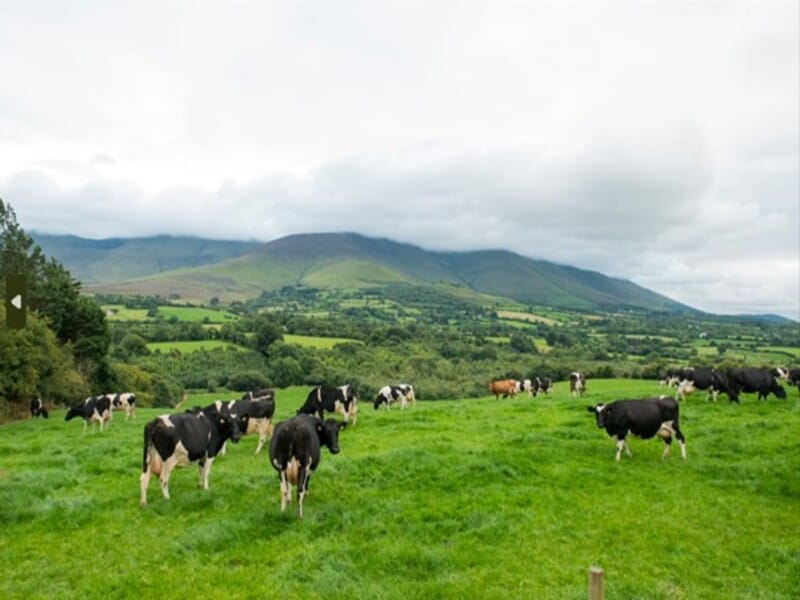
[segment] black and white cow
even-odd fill
[[[111,412],[110,401],[107,396],[88,397],[83,403],[71,407],[66,413],[65,420],[68,421],[76,417],[82,417],[84,424],[84,433],[90,421],[94,427],[94,422],[98,422],[100,431],[102,431],[104,426],[111,418]]]
[[[657,398],[620,400],[607,404],[599,404],[587,407],[588,412],[595,414],[597,426],[604,429],[616,441],[616,461],[620,460],[622,450],[625,449],[628,456],[632,456],[626,440],[628,433],[646,440],[657,435],[664,441],[665,446],[662,459],[668,455],[673,436],[677,439],[681,447],[682,458],[686,459],[685,439],[679,427],[679,410],[677,401],[669,396],[662,396]]]
[[[268,436],[272,436],[273,430],[272,420],[275,410],[275,392],[271,389],[263,389],[252,392],[248,392],[239,400],[233,403],[230,409],[246,421],[242,427],[242,434],[258,433],[258,443],[254,454],[259,454]]]
[[[548,377],[538,377],[538,375],[535,379],[537,390],[537,394],[542,393],[551,394],[552,390],[552,379]]]
[[[728,384],[729,389],[728,394],[731,401],[739,402],[739,395],[741,392],[750,393],[758,392],[758,400],[766,399],[769,393],[773,393],[777,397],[782,399],[786,397],[786,391],[777,381],[771,370],[767,368],[740,368],[738,369],[730,369],[727,374]]]
[[[318,386],[311,390],[304,404],[297,410],[297,414],[317,415],[320,419],[324,419],[324,412],[340,412],[343,416],[346,424],[351,417],[355,426],[357,419],[357,398],[351,385],[345,385],[338,387]]]
[[[779,380],[788,381],[789,379],[790,370],[788,368],[779,366],[772,369],[772,373],[775,377],[775,378]]]
[[[147,491],[151,474],[159,477],[163,498],[170,499],[168,485],[171,472],[176,467],[184,466],[192,462],[198,462],[199,478],[199,486],[208,491],[208,480],[213,461],[222,446],[228,438],[237,443],[241,436],[238,417],[234,413],[224,414],[208,408],[199,411],[160,416],[147,423],[144,428],[144,440],[142,470],[140,481],[140,506],[144,507],[147,503]]]
[[[136,395],[133,393],[118,393],[116,394],[106,394],[110,401],[110,404],[112,411],[117,410],[124,410],[126,415],[124,420],[127,421],[131,417],[135,419],[135,409]]]
[[[322,420],[312,415],[301,414],[277,424],[269,448],[270,463],[279,474],[281,497],[281,511],[284,512],[287,504],[291,502],[291,485],[297,486],[298,518],[303,518],[303,500],[308,491],[310,476],[319,464],[321,456],[320,450],[322,445],[326,446],[333,455],[339,453],[338,436],[339,430],[345,427],[347,423],[339,423],[332,419]]]
[[[379,390],[374,401],[374,408],[378,409],[382,404],[386,405],[387,409],[394,403],[399,402],[401,409],[405,409],[410,401],[414,407],[416,402],[415,393],[413,386],[409,384],[399,384],[397,385],[386,385]]]
[[[692,368],[685,367],[681,368],[668,368],[661,380],[659,385],[666,385],[669,387],[674,387],[678,385],[691,374]]]
[[[41,398],[36,398],[31,400],[29,406],[32,417],[41,416],[44,418],[48,418],[49,414],[47,410],[44,406]]]
[[[577,395],[583,396],[586,391],[586,379],[583,373],[575,371],[571,373],[569,377],[570,385],[570,392],[574,400]]]
[[[788,384],[793,385],[797,387],[800,394],[800,368],[795,368],[793,369],[789,369],[787,379]]]
[[[704,390],[707,392],[706,397],[706,401],[713,396],[713,399],[716,403],[720,392],[728,393],[727,377],[716,369],[704,367],[695,368],[681,369],[681,379],[678,385],[675,398],[678,400],[685,400],[687,394],[691,393],[696,390]]]

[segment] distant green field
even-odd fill
[[[147,309],[135,309],[127,308],[123,305],[103,305],[102,308],[105,312],[106,316],[109,321],[145,321],[149,319],[147,315]]]
[[[499,318],[504,319],[520,320],[534,322],[540,322],[549,325],[555,325],[559,324],[559,321],[553,318],[542,316],[527,312],[504,310],[499,310],[497,313]]]
[[[330,349],[337,344],[344,343],[362,343],[358,340],[347,338],[326,337],[306,336],[300,335],[284,334],[284,341],[290,344],[294,344],[306,347],[312,347],[320,349]]]
[[[659,392],[653,381],[589,380],[587,397],[572,401],[565,382],[557,382],[552,397],[418,402],[414,409],[375,410],[363,401],[357,425],[341,431],[339,455],[323,450],[321,462],[311,481],[302,522],[295,517],[295,500],[284,515],[280,511],[278,479],[265,452],[253,457],[256,439],[249,435],[213,463],[209,492],[197,489],[197,467],[175,470],[170,481],[171,500],[162,499],[157,480],[151,479],[148,508],[138,508],[143,424],[165,410],[140,409],[133,423],[116,417],[107,431],[82,433],[81,422],[65,422],[63,410],[52,410],[50,420],[29,419],[0,426],[0,591],[3,600],[66,598],[159,598],[168,590],[183,590],[202,598],[532,598],[548,600],[586,598],[588,566],[604,568],[606,598],[795,600],[800,585],[800,457],[795,436],[800,427],[800,401],[794,392],[785,400],[707,403],[692,396],[680,406],[681,425],[687,439],[688,461],[680,460],[677,445],[668,460],[661,460],[662,444],[656,440],[629,440],[633,457],[614,462],[614,443],[585,410],[586,404]],[[277,389],[276,421],[292,415],[310,388]],[[188,398],[188,406],[230,396],[205,394]]]
[[[236,314],[223,310],[194,307],[170,306],[158,306],[157,313],[164,319],[174,318],[180,321],[218,324],[235,321],[239,318]],[[142,321],[151,320],[146,309],[135,309],[127,308],[123,305],[102,305],[103,309],[106,313],[108,319],[114,321]]]
[[[778,354],[789,354],[793,356],[798,359],[800,359],[800,348],[795,347],[777,346],[772,346],[766,347],[759,348],[759,350]]]
[[[217,310],[205,308],[193,307],[165,306],[159,306],[158,311],[159,315],[166,319],[174,317],[180,321],[191,322],[201,322],[222,323],[235,321],[239,318],[236,314],[223,310]]]
[[[207,350],[212,350],[218,348],[226,348],[239,349],[239,346],[229,342],[220,340],[199,340],[195,341],[156,342],[146,344],[151,352],[158,351],[164,353],[168,353],[173,350],[177,350],[184,354],[195,352],[202,349]]]

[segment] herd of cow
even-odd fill
[[[319,464],[323,445],[333,454],[339,453],[338,434],[349,423],[356,424],[358,416],[358,399],[351,385],[338,387],[318,386],[312,389],[294,417],[273,425],[275,394],[271,388],[248,392],[239,400],[217,401],[205,407],[195,407],[182,413],[159,416],[145,424],[139,505],[146,506],[150,475],[159,477],[163,498],[169,499],[169,479],[173,468],[198,462],[199,486],[207,490],[211,466],[216,456],[224,454],[227,440],[237,443],[243,434],[259,433],[255,454],[260,452],[269,436],[269,462],[279,475],[282,512],[291,500],[292,485],[297,487],[297,518],[303,517],[303,500],[308,491],[309,477]],[[596,416],[596,425],[615,440],[617,462],[623,450],[631,456],[626,440],[628,433],[643,439],[659,436],[665,444],[663,457],[668,455],[673,437],[679,441],[682,458],[686,458],[685,438],[680,428],[678,400],[695,390],[704,390],[716,400],[720,392],[726,393],[731,402],[739,402],[739,393],[758,393],[759,400],[771,393],[785,399],[786,393],[778,379],[800,388],[800,369],[733,369],[723,372],[712,367],[669,369],[660,384],[678,387],[675,396],[626,400],[588,406],[587,410]],[[98,422],[101,431],[115,410],[125,411],[127,419],[135,416],[135,393],[95,395],[70,408],[64,420],[82,417],[85,431],[89,423]],[[532,396],[552,392],[552,380],[546,376],[522,380],[506,379],[489,382],[489,391],[497,399],[527,392]],[[375,409],[397,403],[403,409],[416,403],[414,387],[408,384],[383,386],[372,401]],[[574,371],[568,378],[572,398],[584,395],[587,391],[586,376]],[[30,403],[31,415],[47,417],[48,413],[39,398]],[[324,418],[326,413],[342,413],[344,422]]]

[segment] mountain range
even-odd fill
[[[413,245],[351,233],[294,234],[269,242],[224,241],[189,237],[164,236],[94,240],[71,236],[32,233],[32,237],[47,255],[58,259],[88,291],[113,293],[158,295],[202,303],[215,296],[223,301],[242,300],[284,287],[300,285],[318,288],[353,288],[378,287],[390,284],[445,285],[461,296],[473,294],[476,300],[485,302],[487,297],[570,309],[631,308],[671,312],[685,312],[693,309],[627,280],[609,277],[598,272],[526,257],[504,250],[457,252],[429,251]]]

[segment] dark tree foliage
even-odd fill
[[[106,357],[109,349],[110,339],[104,313],[94,301],[81,295],[81,286],[56,259],[48,259],[18,223],[14,209],[0,198],[0,291],[4,296],[6,275],[12,274],[23,275],[26,279],[28,310],[44,318],[60,344],[70,348],[77,368],[95,388],[105,383]]]

